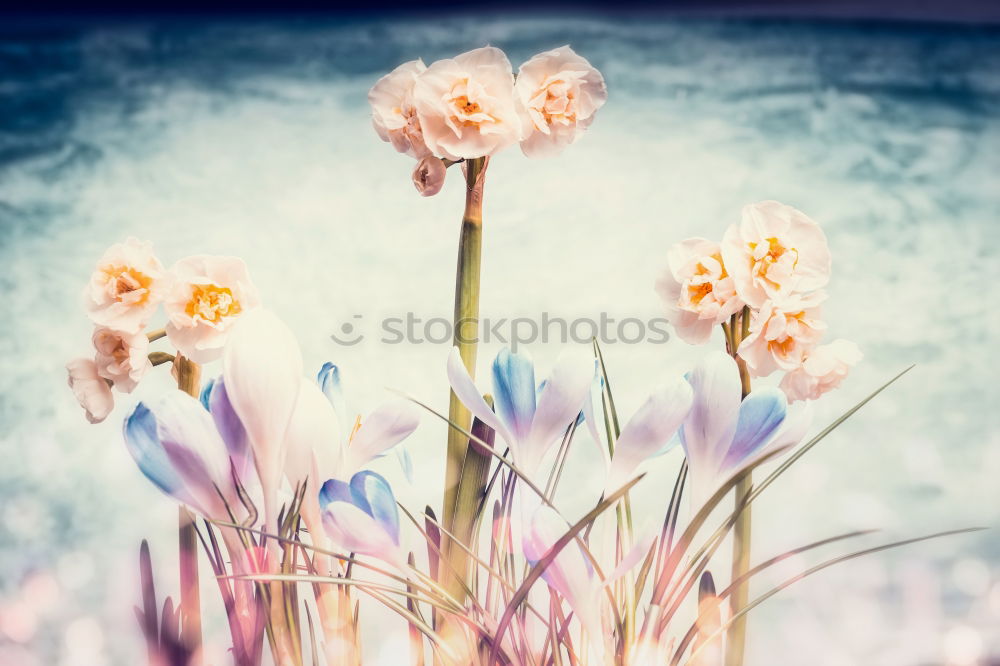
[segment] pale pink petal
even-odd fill
[[[736,293],[733,282],[726,269],[718,244],[702,238],[691,238],[674,245],[668,252],[666,265],[661,272],[655,287],[663,303],[665,315],[681,339],[690,344],[701,344],[707,341],[716,326],[726,321],[744,305]]]
[[[568,45],[557,49],[538,54],[521,66],[515,86],[515,92],[524,111],[526,135],[521,144],[522,150],[527,157],[545,157],[557,154],[569,144],[575,141],[593,121],[594,115],[607,99],[607,90],[602,74],[584,58],[575,53]]]
[[[566,600],[588,632],[593,636],[601,636],[599,589],[589,564],[579,545],[574,541],[564,546],[544,571],[542,576],[548,585]],[[568,530],[569,526],[552,508],[543,505],[534,512],[530,521],[530,526],[523,536],[522,545],[526,559],[533,564],[544,558],[556,543]]]
[[[736,428],[741,400],[741,382],[735,361],[728,355],[721,352],[714,352],[701,361],[689,374],[688,379],[693,388],[694,396],[691,408],[684,422],[682,442],[690,470],[692,487],[704,490],[715,485],[715,476],[732,442]],[[705,498],[701,497],[694,501],[699,502]]]
[[[186,258],[176,263],[171,269],[173,285],[164,305],[168,320],[166,331],[171,343],[185,356],[198,363],[208,363],[221,357],[223,348],[234,325],[243,315],[257,308],[260,304],[258,293],[251,280],[245,264],[241,258],[198,255]]]
[[[288,327],[269,311],[258,309],[240,318],[239,324],[234,327],[225,347],[224,364],[224,382],[232,405],[248,433],[263,491],[267,526],[273,530],[277,527],[277,493],[283,471],[286,433],[298,399],[303,371],[303,362],[297,341]]]
[[[129,393],[134,389],[138,382],[152,366],[148,358],[149,339],[145,333],[131,334],[103,327],[96,327],[92,339],[96,352],[95,362],[98,367],[98,373],[113,383],[115,388],[125,393]]]
[[[381,405],[364,420],[352,439],[346,451],[347,467],[347,474],[353,474],[373,459],[389,450],[411,434],[419,424],[419,411],[411,402],[399,399]]]
[[[579,415],[590,390],[596,369],[594,357],[581,349],[573,349],[560,355],[539,397],[530,431],[522,451],[515,452],[521,456],[519,464],[524,465],[529,474],[540,463],[549,449]]]
[[[318,493],[320,485],[327,479],[339,476],[343,467],[343,455],[340,428],[334,408],[318,386],[312,381],[302,379],[296,405],[286,433],[287,451],[285,463],[285,473],[292,487],[306,480],[311,490],[306,494],[311,497]],[[314,464],[320,476],[312,477]]]
[[[503,52],[493,47],[486,47],[433,63],[416,80],[413,91],[413,101],[421,127],[424,140],[431,153],[454,160],[489,156],[522,139],[523,121],[514,100],[514,78],[510,64]]]
[[[95,324],[131,334],[139,333],[157,309],[169,288],[170,280],[159,261],[153,254],[151,244],[130,237],[123,243],[112,245],[102,256],[84,292],[84,304],[89,316]]]
[[[99,375],[97,365],[93,360],[85,358],[80,358],[70,361],[66,366],[68,377],[68,383],[81,407],[85,410],[87,419],[91,423],[98,423],[107,418],[114,406],[114,401],[111,389],[106,379]]]
[[[379,79],[369,92],[368,99],[372,109],[373,126],[381,139],[391,144],[398,152],[407,154],[420,159],[429,153],[424,142],[421,127],[413,102],[413,90],[416,78],[427,69],[421,60],[414,60],[401,65],[388,74]]]
[[[793,207],[774,201],[764,201],[744,206],[740,223],[729,228],[725,234],[722,245],[722,256],[734,279],[736,291],[744,301],[753,307],[761,307],[766,300],[782,299],[794,293],[811,291],[824,287],[830,277],[831,257],[825,236],[818,224]]]
[[[693,398],[692,386],[682,378],[678,377],[650,397],[623,428],[615,444],[615,448],[605,487],[605,493],[609,494],[627,483],[641,463],[663,450],[673,437],[690,410]]]
[[[323,524],[331,540],[339,549],[348,553],[352,552],[372,556],[403,569],[406,567],[405,559],[400,548],[391,537],[374,518],[353,504],[341,501],[335,501],[326,505],[322,513]]]
[[[447,366],[447,373],[450,385],[456,396],[475,417],[496,431],[516,455],[517,442],[513,438],[509,431],[496,414],[486,403],[481,393],[469,375],[457,347],[453,347],[449,355]]]

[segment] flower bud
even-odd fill
[[[416,189],[422,196],[427,197],[437,194],[442,189],[446,174],[446,166],[442,160],[432,155],[429,155],[421,159],[417,164],[412,176],[413,182]]]

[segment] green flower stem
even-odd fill
[[[488,158],[466,159],[466,199],[459,244],[454,313],[454,344],[458,349],[467,371],[474,379],[479,326],[480,269],[481,265],[483,185]],[[452,392],[449,407],[449,421],[457,427],[448,430],[445,490],[443,505],[443,523],[448,531],[463,538],[471,538],[484,482],[479,465],[466,465],[467,456],[471,451],[475,455],[462,431],[469,432],[471,424],[471,414]],[[439,572],[446,590],[458,600],[464,599],[464,582],[447,566],[441,566]],[[455,570],[467,578],[467,557],[462,549],[449,547],[445,541],[445,554],[456,566]]]
[[[198,543],[194,516],[185,506],[179,506],[178,542],[179,552],[181,639],[193,656],[193,664],[201,664],[200,652],[202,639],[198,566]],[[200,390],[200,366],[178,353],[173,360],[178,388],[198,399]]]
[[[749,581],[746,576],[750,568],[752,525],[751,505],[747,505],[737,518],[733,528],[732,580],[743,580],[733,590],[729,600],[731,616],[736,616],[749,602]],[[749,372],[745,362],[737,353],[741,341],[749,334],[750,310],[745,306],[740,314],[733,316],[729,328],[730,339],[729,343],[730,353],[736,361],[740,374],[743,399],[749,394],[751,389]],[[745,652],[747,615],[743,614],[736,619],[728,630],[725,659],[725,666],[742,666]],[[752,490],[752,475],[748,472],[735,485],[735,507],[744,504]]]

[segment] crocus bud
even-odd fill
[[[427,197],[437,194],[442,189],[446,174],[446,166],[442,160],[432,155],[430,155],[421,159],[417,164],[412,177],[415,188],[422,196]]]

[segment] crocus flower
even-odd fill
[[[180,260],[171,268],[173,286],[164,304],[168,320],[166,331],[170,342],[185,356],[198,363],[208,363],[221,357],[223,348],[232,327],[241,315],[259,306],[259,296],[250,279],[245,263],[240,258],[199,255]]]
[[[431,155],[423,158],[419,161],[413,172],[412,177],[413,184],[420,195],[426,197],[435,195],[442,189],[446,176],[447,168],[440,158]]]
[[[297,341],[286,325],[272,313],[262,308],[243,316],[230,335],[224,350],[223,373],[226,392],[233,409],[246,431],[262,488],[266,529],[277,530],[277,495],[284,469],[287,430],[297,403],[302,380],[303,362]]]
[[[430,154],[424,142],[421,127],[413,101],[413,89],[418,76],[427,69],[420,59],[401,64],[388,74],[379,79],[369,92],[368,98],[373,114],[373,125],[378,135],[382,140],[390,143],[397,151],[418,159]]]
[[[766,300],[783,298],[795,292],[807,292],[822,288],[828,282],[831,268],[831,257],[825,236],[817,223],[793,207],[774,201],[765,201],[743,207],[741,223],[730,227],[725,233],[722,244],[722,256],[727,269],[734,279],[736,292],[750,306],[760,308]]]
[[[243,512],[235,484],[229,448],[216,426],[213,416],[198,400],[179,390],[172,390],[150,406],[139,402],[124,422],[124,439],[128,450],[145,476],[162,491],[208,518],[230,520],[230,510],[235,515]]]
[[[780,302],[768,301],[752,315],[748,335],[739,346],[738,353],[746,362],[754,376],[766,376],[778,369],[793,370],[799,366],[810,350],[818,344],[827,326],[820,318],[820,305],[827,296],[823,291],[805,295],[793,295]]]
[[[286,436],[287,444],[286,475],[292,486],[306,481],[307,489],[301,513],[312,533],[321,534],[320,509],[316,487],[325,479],[348,480],[370,462],[395,446],[413,432],[419,423],[419,411],[408,401],[394,399],[382,405],[366,417],[346,418],[346,406],[339,414],[333,403],[344,404],[340,395],[332,402],[321,388],[322,385],[331,390],[335,382],[339,394],[339,371],[335,365],[327,363],[319,373],[318,382],[303,380],[298,399]],[[341,425],[345,421],[357,424],[346,433]]]
[[[535,381],[534,364],[527,353],[514,353],[505,348],[498,353],[492,367],[496,413],[489,408],[465,368],[457,348],[453,349],[448,361],[448,375],[452,388],[456,395],[475,416],[495,430],[510,448],[515,464],[529,476],[534,474],[552,445],[578,417],[591,386],[595,371],[595,359],[584,353],[565,353],[557,360],[552,372],[539,393]]]
[[[584,414],[589,427],[591,436],[598,444],[607,465],[605,495],[613,492],[628,482],[640,465],[648,459],[664,453],[676,443],[675,434],[690,409],[693,396],[691,386],[681,377],[676,377],[651,394],[640,408],[623,427],[614,445],[614,456],[609,456],[603,432],[605,432],[599,380],[594,382],[595,386],[591,393],[591,399],[584,404]]]
[[[568,45],[539,54],[520,66],[514,92],[528,117],[528,134],[519,144],[527,157],[543,157],[557,154],[567,145],[575,141],[593,121],[595,113],[607,101],[607,90],[602,74],[584,58],[575,53]]]
[[[801,365],[785,375],[779,385],[791,402],[802,400],[815,400],[828,391],[837,388],[846,377],[850,369],[862,359],[862,353],[855,343],[842,339],[838,339],[828,344],[815,347],[804,358]]]
[[[98,423],[107,418],[114,406],[114,400],[109,382],[99,374],[98,367],[94,360],[86,358],[80,358],[70,361],[66,366],[68,377],[68,384],[80,405],[85,411],[89,423]]]
[[[143,332],[131,334],[103,327],[96,327],[92,339],[96,352],[96,362],[100,376],[110,380],[117,390],[127,393],[131,392],[142,377],[152,366],[148,358],[149,339]]]
[[[601,594],[602,588],[594,573],[590,562],[578,544],[572,541],[566,545],[543,571],[542,579],[567,602],[590,637],[592,646],[600,650],[603,635],[600,611],[602,603]],[[550,552],[553,546],[569,529],[569,525],[550,506],[542,505],[535,510],[523,535],[522,544],[524,555],[529,565],[534,566]]]
[[[798,443],[808,425],[808,413],[801,409],[789,410],[784,393],[774,388],[755,389],[741,402],[741,383],[736,362],[728,355],[717,351],[704,359],[688,376],[694,395],[692,406],[679,433],[688,463],[694,506],[701,506],[721,486],[764,457],[786,449]]]
[[[413,97],[425,143],[433,154],[453,160],[490,156],[520,140],[522,133],[522,119],[514,100],[514,79],[510,62],[501,50],[493,47],[484,47],[431,64],[416,80],[413,91]]]
[[[216,427],[226,446],[234,471],[243,486],[259,485],[254,464],[254,457],[246,430],[236,413],[230,401],[223,377],[220,376],[206,383],[201,394],[201,402],[211,415]]]
[[[160,262],[153,254],[151,244],[130,237],[123,243],[112,245],[101,258],[84,293],[85,306],[92,321],[98,325],[129,333],[138,333],[153,314],[169,288],[169,279]]]
[[[701,344],[707,341],[715,327],[726,320],[743,307],[743,301],[737,296],[732,276],[726,270],[718,244],[702,238],[691,238],[675,245],[668,252],[667,265],[656,283],[656,290],[663,302],[667,319],[674,327],[679,337],[690,344]]]
[[[400,529],[398,509],[390,486],[382,476],[370,471],[362,471],[352,476],[348,483],[334,478],[325,483],[319,493],[319,500],[323,515],[323,524],[330,539],[345,551],[369,555],[406,569],[406,560],[400,545]]]

